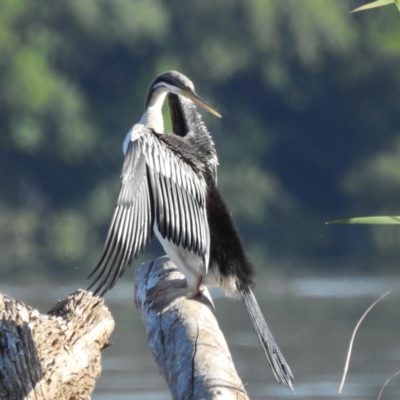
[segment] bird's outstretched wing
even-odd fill
[[[101,259],[90,277],[96,273],[98,274],[90,287],[97,285],[94,292],[102,295],[108,290],[112,288],[132,261],[151,239],[153,233],[154,223],[162,236],[176,245],[200,255],[208,262],[209,244],[209,233],[205,208],[206,185],[198,170],[185,159],[184,155],[177,152],[149,128],[137,123],[131,130],[131,139],[127,148],[122,173],[122,183]]]

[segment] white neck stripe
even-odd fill
[[[181,92],[181,88],[180,90],[177,86],[169,84],[165,82],[159,82],[153,86],[153,89],[156,89],[160,87],[164,87],[168,89],[171,93]]]

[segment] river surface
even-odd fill
[[[400,370],[400,277],[350,276],[325,273],[319,276],[281,276],[276,273],[272,277],[267,274],[258,277],[255,293],[269,325],[296,379],[295,387],[296,395],[276,382],[254,333],[243,305],[239,302],[225,299],[217,292],[214,297],[217,317],[230,349],[237,370],[251,399],[377,399],[381,387],[388,378]],[[152,400],[171,399],[168,389],[152,358],[141,318],[133,303],[133,273],[121,282],[106,297],[106,302],[116,321],[116,328],[111,337],[112,346],[104,350],[102,357],[103,371],[92,397],[93,400]],[[44,312],[51,308],[57,300],[75,291],[80,285],[67,285],[50,289],[36,286],[31,290],[13,285],[0,285],[1,291]],[[364,312],[377,298],[390,289],[391,293],[371,310],[361,325],[356,336],[346,382],[342,394],[337,394],[353,329]],[[400,374],[388,383],[381,400],[400,399]]]

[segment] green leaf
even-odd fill
[[[327,222],[326,224],[348,223],[349,224],[400,224],[400,216],[377,216],[373,217],[362,217],[345,219],[332,221]]]
[[[365,10],[383,6],[394,3],[400,8],[400,0],[378,0],[376,1],[357,8],[351,11],[351,13]]]

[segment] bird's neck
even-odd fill
[[[140,123],[147,126],[153,130],[158,133],[164,133],[164,123],[162,111],[162,107],[168,90],[164,87],[159,87],[155,89],[151,95],[150,100],[146,109],[140,121]]]

